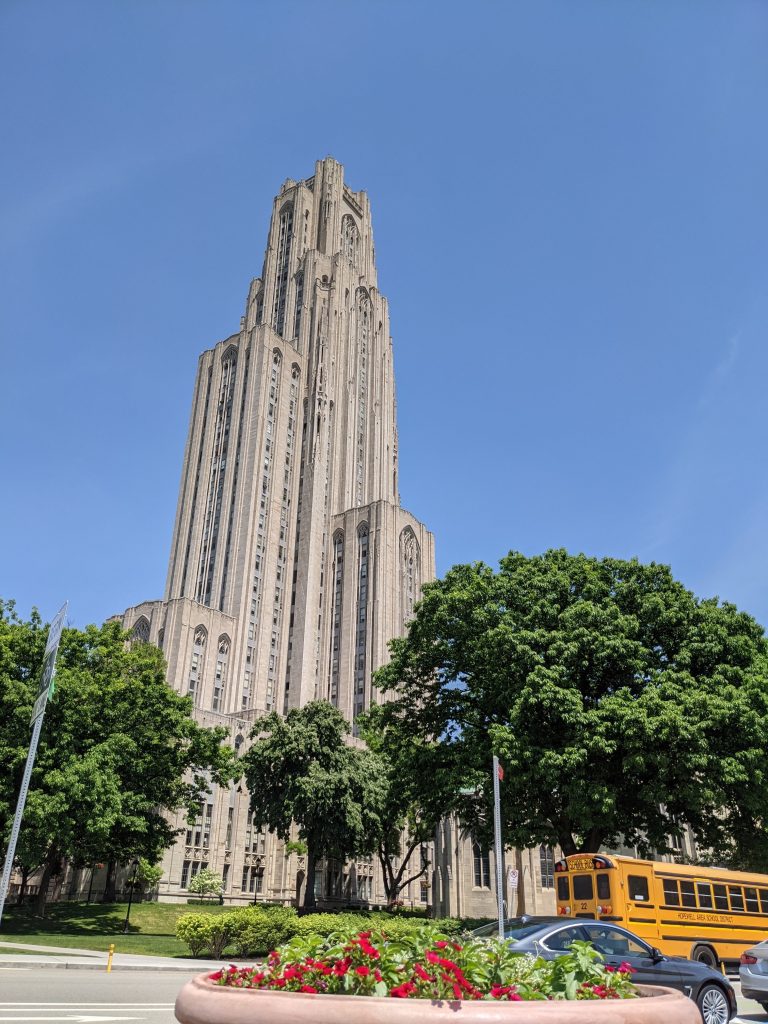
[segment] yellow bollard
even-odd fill
[[[114,954],[115,946],[114,944],[110,944],[108,948],[108,958],[106,970],[108,974],[112,969],[112,962]]]

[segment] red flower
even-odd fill
[[[213,973],[208,976],[210,980],[217,981],[221,979],[223,975],[223,971],[221,969]]]
[[[440,956],[432,951],[426,951],[425,957],[427,961],[433,964],[440,964],[441,960]]]
[[[427,972],[421,964],[417,963],[414,966],[414,972],[421,980],[426,981],[433,981],[434,977]]]
[[[366,976],[370,975],[371,971],[369,967],[365,965],[360,965],[355,968],[356,973],[361,976]]]
[[[395,987],[390,990],[390,996],[398,998],[406,998],[413,994],[416,990],[416,986],[411,982],[404,982],[399,986]]]
[[[631,974],[635,973],[635,970],[629,962],[625,961],[619,965],[618,970],[619,972],[624,973]]]
[[[318,990],[314,987],[310,985],[302,985],[298,991],[310,993],[317,994]]]
[[[436,941],[434,944],[436,948],[443,949],[447,948],[448,944],[449,943],[443,940],[439,940],[441,941]]]

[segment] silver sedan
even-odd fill
[[[768,1012],[768,940],[765,940],[745,951],[740,957],[740,976],[742,995],[747,998],[753,999],[760,1003],[765,1011]]]

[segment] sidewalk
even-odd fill
[[[45,966],[66,969],[77,969],[106,971],[108,952],[73,948],[0,941],[0,968],[10,965],[21,967]],[[140,970],[145,971],[177,971],[191,974],[217,970],[227,962],[198,959],[183,959],[170,957],[152,956],[115,952],[112,964],[112,971]]]

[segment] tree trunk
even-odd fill
[[[315,884],[316,868],[318,857],[310,846],[307,853],[307,870],[305,886],[304,901],[302,909],[306,913],[313,912],[316,908]]]
[[[602,830],[598,829],[592,829],[587,834],[578,852],[589,853],[598,853],[599,849],[602,844],[603,834]]]
[[[117,865],[115,860],[109,860],[107,867],[107,873],[105,883],[105,889],[103,899],[103,903],[112,903],[116,902],[116,869]]]
[[[578,852],[578,850],[572,834],[569,830],[559,830],[558,841],[564,856],[569,856]]]
[[[523,851],[518,847],[515,851],[515,863],[518,874],[517,902],[516,911],[516,916],[520,916],[526,913],[526,900],[524,876]]]
[[[35,899],[35,913],[40,917],[45,917],[45,907],[47,894],[51,879],[57,872],[60,868],[60,858],[57,849],[51,849],[48,853],[43,865],[43,872],[37,897]]]
[[[17,899],[17,905],[23,905],[25,892],[28,882],[29,875],[31,869],[28,867],[22,866],[21,871],[21,880],[20,887]]]

